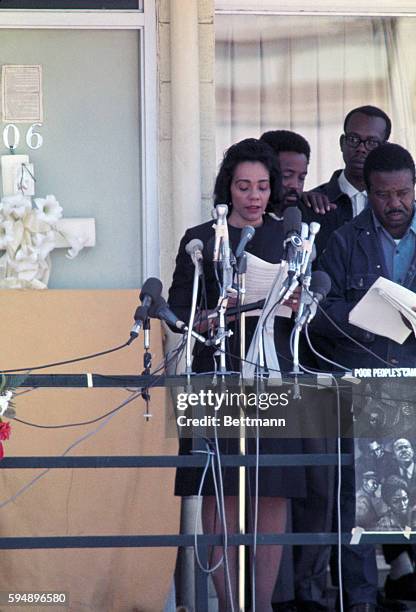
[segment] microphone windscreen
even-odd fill
[[[153,301],[148,310],[149,317],[156,318],[158,317],[158,312],[161,308],[166,307],[167,307],[167,303],[165,299],[160,295]]]
[[[217,204],[216,204],[215,208],[217,216],[216,218],[220,217],[221,216],[226,217],[228,214],[228,206],[227,204],[219,203]]]
[[[140,294],[140,300],[143,301],[145,295],[150,296],[154,300],[158,299],[162,292],[162,284],[160,280],[154,277],[149,277],[145,282],[142,287]]]
[[[312,273],[310,287],[310,291],[314,293],[318,293],[324,297],[328,294],[331,288],[331,280],[329,276],[326,272],[322,271],[316,271]]]
[[[245,241],[250,241],[254,236],[255,232],[255,228],[250,225],[246,225],[242,230],[240,238],[240,242],[244,240]]]
[[[196,238],[191,240],[190,240],[185,247],[185,250],[188,255],[192,256],[193,254],[196,250],[200,250],[202,253],[203,247],[203,243],[200,239]]]
[[[285,209],[283,215],[283,228],[285,237],[292,232],[296,232],[297,234],[301,233],[302,222],[302,218],[301,211],[296,207],[292,206]]]

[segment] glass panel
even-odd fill
[[[308,189],[328,180],[334,170],[342,164],[338,141],[342,130],[344,116],[349,110],[360,105],[371,104],[382,108],[392,117],[393,133],[391,139],[415,152],[415,94],[416,74],[413,70],[415,19],[411,18],[281,16],[231,15],[216,15],[216,92],[218,160],[230,144],[246,137],[259,137],[265,130],[286,129],[297,131],[305,136],[311,145],[312,153],[307,184]]]
[[[126,288],[139,286],[141,279],[141,207],[140,96],[140,33],[135,30],[6,30],[1,31],[0,44],[0,56],[3,65],[38,65],[42,67],[43,125],[34,129],[42,135],[43,145],[36,149],[30,149],[25,139],[31,123],[16,123],[21,138],[15,154],[29,156],[29,161],[34,164],[35,192],[38,198],[53,193],[63,208],[64,217],[96,218],[97,246],[83,250],[72,262],[65,257],[66,249],[60,248],[52,251],[52,274],[49,284],[50,288]],[[0,153],[4,155],[8,153],[1,136],[6,123],[0,125]],[[31,144],[37,145],[35,135]]]

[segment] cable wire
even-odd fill
[[[125,343],[116,347],[100,352],[76,358],[47,364],[43,365],[14,369],[5,370],[1,371],[5,374],[20,372],[27,372],[29,373],[35,370],[45,369],[51,367],[69,364],[91,359],[112,353],[122,349],[128,346],[128,342]]]
[[[309,332],[309,324],[307,324],[304,330],[305,334],[309,347],[314,354],[320,358],[328,363],[337,367],[344,371],[348,371],[351,369],[349,368],[344,366],[324,356],[315,349],[310,339]]]
[[[13,420],[22,424],[28,426],[40,429],[61,429],[81,426],[93,424],[113,414],[121,409],[124,405],[121,405],[100,416],[90,420],[75,423],[71,423],[55,425],[46,425],[29,422],[14,416]],[[162,362],[160,362],[150,376],[154,378],[153,382],[151,382],[145,387],[148,389],[152,388],[156,383],[158,379],[156,376],[157,372],[166,367],[167,360],[165,357]],[[140,395],[144,387],[131,391]],[[173,359],[174,355],[173,355],[168,359]],[[170,353],[174,352],[174,348]]]
[[[328,315],[321,305],[317,304],[319,310],[331,324],[347,338],[358,346],[366,352],[370,354],[377,359],[382,362],[382,363],[391,367],[391,363],[385,360],[370,349],[355,339],[339,326],[330,315]]]
[[[19,497],[33,486],[38,481],[49,472],[53,468],[47,468],[39,474],[17,491],[17,492],[7,499],[0,503],[0,509],[15,501]],[[115,416],[115,410],[113,413],[108,416],[106,420],[99,424],[97,428],[83,435],[73,442],[60,456],[64,457],[74,448],[84,441],[97,433]],[[136,393],[122,403],[118,408],[122,408],[141,395],[140,393]]]

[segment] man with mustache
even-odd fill
[[[415,503],[416,499],[416,466],[414,460],[414,451],[410,441],[404,438],[395,439],[393,446],[393,451],[395,462],[395,466],[394,473],[406,480],[408,487],[412,503]]]
[[[333,233],[318,265],[330,275],[332,286],[323,308],[340,329],[331,325],[326,317],[319,313],[314,322],[314,328],[320,333],[331,339],[336,347],[336,361],[348,369],[380,367],[380,360],[345,337],[344,331],[394,367],[416,366],[416,339],[412,333],[402,345],[384,337],[372,334],[349,323],[348,317],[351,310],[365,294],[378,277],[382,276],[408,288],[416,293],[416,242],[415,193],[415,165],[410,153],[399,145],[386,143],[377,146],[368,155],[362,168],[369,205],[349,223],[345,224]],[[386,586],[386,596],[394,598],[400,596],[406,599],[416,599],[416,579],[411,563],[402,564],[407,552],[401,547],[394,546],[386,560],[392,564],[392,572]],[[356,158],[354,164],[358,168],[360,159]]]
[[[280,208],[276,213],[279,217],[287,206],[297,206],[301,209],[303,219],[309,222],[314,220],[327,227],[336,228],[336,218],[326,208],[329,202],[324,193],[303,192],[310,156],[310,146],[304,137],[294,132],[286,130],[272,130],[264,133],[260,139],[268,144],[275,153],[281,170],[283,191]],[[293,548],[295,600],[277,603],[273,609],[283,612],[290,611],[295,609],[299,612],[325,612],[327,569],[330,553],[330,547],[309,545]],[[332,515],[334,503],[334,471],[333,467],[315,466],[307,466],[307,495],[305,499],[292,500],[292,528],[294,532],[323,532],[332,530]],[[377,579],[375,555],[373,547],[354,546],[352,555],[347,555],[344,548],[344,589],[351,604],[363,602],[370,604],[376,601]],[[320,438],[303,439],[303,452],[308,453],[332,453],[336,452],[334,439]],[[312,358],[303,348],[301,362],[305,364]],[[284,599],[288,598],[290,591],[282,586],[281,595]],[[285,564],[285,571],[290,574],[290,568]],[[360,608],[354,608],[350,610],[361,612]],[[330,219],[329,225],[325,219]]]
[[[321,555],[321,547],[311,546],[293,548],[294,565],[292,569],[290,558],[284,558],[282,574],[286,574],[286,580],[280,579],[280,598],[286,600],[275,603],[274,608],[280,612],[290,612],[294,610],[319,610],[324,609],[319,602],[312,602],[312,592],[317,590],[315,585],[318,581],[324,596],[329,549],[326,555]],[[301,200],[310,158],[310,146],[304,137],[292,131],[284,130],[272,130],[264,133],[260,139],[268,144],[275,152],[281,172],[283,192],[280,209],[274,213],[279,217],[288,206],[298,206],[305,218],[305,206]],[[292,499],[292,528],[294,532],[315,531],[315,532],[330,531],[332,526],[328,521],[328,508],[332,506],[334,475],[334,468],[321,466],[308,466],[305,468],[307,477],[307,498],[299,503]],[[304,439],[302,451],[310,453],[321,453],[331,452],[335,450],[328,447],[326,439]],[[312,220],[313,213],[317,221],[321,221],[317,214],[319,207],[326,203],[325,199],[315,197],[314,204],[317,212],[308,214],[308,220]],[[287,601],[295,595],[288,585],[294,582],[297,602]],[[311,358],[302,344],[302,362]],[[315,511],[309,512],[312,504]],[[292,573],[296,575],[292,580]],[[315,558],[319,558],[318,564]]]
[[[336,204],[330,203],[326,195],[318,191],[304,192],[304,185],[307,174],[310,157],[310,145],[302,135],[288,130],[273,130],[263,133],[260,139],[268,144],[274,151],[277,157],[282,176],[282,186],[283,190],[280,207],[275,213],[279,218],[288,206],[298,206],[302,213],[303,220],[309,223],[313,221],[322,222],[322,215],[336,208]]]
[[[354,306],[365,294],[378,277],[383,276],[416,292],[416,225],[414,202],[415,168],[413,160],[409,152],[399,145],[386,143],[373,150],[366,159],[364,173],[370,205],[352,221],[333,233],[320,260],[320,267],[330,275],[332,283],[331,291],[325,303],[325,310],[347,333],[365,344],[393,366],[416,365],[416,341],[412,333],[402,345],[384,337],[377,336],[348,323],[348,315]],[[329,324],[325,317],[319,316],[315,321],[315,329],[323,331],[335,341],[337,361],[350,368],[378,367],[380,362],[365,351],[359,349],[341,333]]]
[[[283,191],[280,210],[275,213],[281,217],[285,208],[291,206],[297,206],[303,193],[304,184],[307,174],[308,166],[310,158],[310,146],[304,137],[294,132],[286,130],[274,130],[263,133],[260,139],[265,142],[272,148],[276,155],[281,170]]]

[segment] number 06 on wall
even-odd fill
[[[20,132],[18,127],[12,123],[8,123],[3,130],[3,143],[6,148],[12,151],[16,150],[20,142]],[[43,125],[40,123],[33,123],[28,129],[26,133],[26,143],[29,148],[33,150],[39,149],[43,143],[43,137],[36,129]]]

